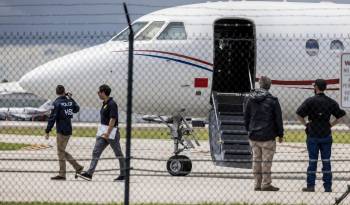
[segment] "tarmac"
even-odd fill
[[[251,170],[222,167],[215,166],[211,160],[208,141],[200,141],[201,146],[188,152],[183,153],[192,159],[193,165],[191,174],[185,177],[178,177],[170,176],[166,170],[166,160],[172,155],[173,145],[172,140],[154,140],[132,139],[132,164],[130,190],[130,203],[165,203],[190,204],[206,202],[221,203],[231,203],[235,202],[261,204],[267,202],[286,204],[333,204],[335,197],[339,197],[346,190],[350,175],[350,165],[349,161],[350,151],[350,144],[334,144],[332,158],[333,180],[333,193],[323,193],[321,174],[318,174],[316,193],[301,193],[301,188],[305,186],[305,182],[307,163],[307,155],[305,143],[286,143],[278,144],[273,166],[273,184],[281,188],[279,192],[258,192],[253,190],[253,181]],[[47,140],[39,136],[28,136],[6,135],[2,134],[0,138],[0,142],[27,143],[33,145],[33,149],[28,148],[15,151],[0,151],[0,201],[51,202],[107,203],[124,201],[124,182],[112,182],[118,174],[118,164],[113,155],[111,148],[107,148],[103,154],[92,181],[86,181],[82,179],[75,179],[72,168],[67,162],[67,168],[71,173],[67,174],[67,181],[51,181],[49,177],[56,176],[58,169],[55,136]],[[71,137],[67,149],[84,167],[88,169],[95,138],[79,138]],[[350,204],[350,197],[343,202],[343,204]],[[125,142],[122,138],[121,142],[124,152]],[[317,170],[321,170],[320,163]]]

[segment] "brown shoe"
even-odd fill
[[[76,170],[76,174],[81,174],[84,168],[82,165],[81,167]]]
[[[263,188],[262,186],[261,191],[279,191],[279,188],[277,187],[271,186],[273,185],[269,185],[264,187]]]
[[[66,180],[66,178],[58,175],[58,176],[51,177],[51,180],[64,180],[62,181]]]
[[[302,191],[305,192],[315,192],[315,187],[306,187],[302,188]]]
[[[255,186],[254,191],[261,191],[261,188],[260,187],[256,187]]]

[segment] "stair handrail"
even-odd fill
[[[253,91],[254,91],[253,85],[251,72],[249,68],[249,62],[247,67],[248,69],[248,70],[250,85],[250,90]]]
[[[218,116],[218,114],[216,108],[216,103],[214,95],[214,91],[212,94],[212,99],[214,108],[214,112],[217,126],[218,130],[219,129]]]

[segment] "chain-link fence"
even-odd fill
[[[340,96],[341,56],[350,46],[350,38],[342,35],[291,34],[281,33],[260,33],[252,21],[241,19],[223,19],[215,22],[208,31],[198,28],[208,28],[207,24],[194,24],[201,32],[188,32],[186,23],[179,21],[139,21],[132,26],[135,32],[133,71],[133,106],[130,167],[124,167],[128,66],[128,29],[113,38],[113,33],[53,33],[46,35],[27,33],[8,33],[0,36],[2,79],[15,82],[5,82],[1,84],[0,113],[0,203],[21,202],[104,203],[124,203],[124,187],[123,178],[125,169],[130,169],[130,204],[331,204],[346,191],[349,178],[349,138],[348,117],[338,104],[344,96]],[[69,121],[75,108],[72,99],[81,107],[72,119],[73,134],[69,133]],[[56,122],[57,131],[48,129],[48,122]],[[66,91],[60,92],[56,85],[64,85]],[[111,95],[103,85],[107,84],[112,90]],[[112,102],[108,96],[113,97],[118,107]],[[344,199],[343,204],[350,203],[349,199]],[[342,82],[343,88],[347,88],[346,82]],[[50,138],[44,138],[49,130]]]

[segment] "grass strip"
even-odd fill
[[[16,143],[8,143],[0,142],[0,151],[11,151],[18,150],[24,147],[29,146],[28,144]]]
[[[170,139],[170,134],[168,128],[133,128],[132,133],[132,137],[136,139]],[[37,127],[4,127],[0,129],[0,134],[26,135],[44,136],[44,129]],[[285,142],[301,143],[305,143],[306,137],[304,131],[300,130],[285,130]],[[333,131],[333,142],[336,143],[346,144],[350,144],[350,132],[342,131]],[[73,137],[95,137],[96,131],[97,128],[92,128],[73,128]],[[195,136],[200,140],[208,140],[208,129],[204,128],[195,128]],[[122,139],[125,137],[125,128],[120,129]],[[54,130],[51,132],[51,136],[57,135]]]

